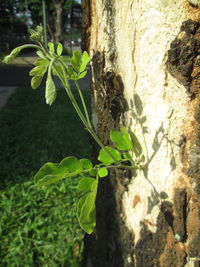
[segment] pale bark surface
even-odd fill
[[[144,169],[131,174],[121,170],[111,173],[109,178],[102,181],[97,201],[97,227],[96,232],[92,237],[88,237],[89,260],[92,266],[107,266],[111,267],[132,266],[142,267],[159,266],[195,266],[195,259],[200,258],[200,202],[199,198],[200,160],[200,82],[199,78],[200,66],[200,9],[184,0],[173,1],[155,0],[104,1],[87,0],[83,1],[85,41],[86,47],[92,57],[93,122],[101,138],[107,143],[110,129],[124,124],[135,134],[142,145],[144,157]]]

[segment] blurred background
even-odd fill
[[[65,45],[66,49],[80,46],[81,42],[81,28],[82,12],[80,0],[47,0],[49,1],[41,0],[9,0],[5,1],[1,1],[0,6],[0,48],[1,52],[6,53],[15,47],[23,44],[29,42],[29,29],[33,28],[37,25],[42,24],[47,34],[47,40],[52,41],[56,43],[60,42]]]

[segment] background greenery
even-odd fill
[[[72,155],[80,157],[88,157],[90,153],[90,149],[86,133],[76,115],[64,91],[60,90],[56,102],[50,107],[45,104],[43,89],[33,90],[21,86],[9,101],[0,114],[0,152],[0,160],[1,164],[0,173],[1,184],[0,219],[0,257],[2,266],[79,266],[81,260],[83,232],[80,230],[75,213],[75,203],[77,199],[74,189],[76,185],[76,178],[67,180],[43,189],[44,190],[33,188],[33,175],[46,161],[59,162],[63,157]],[[85,90],[84,94],[89,107],[89,92]]]

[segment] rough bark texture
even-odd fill
[[[144,169],[135,173],[130,173],[123,170],[116,170],[110,173],[110,177],[101,181],[97,199],[97,226],[94,235],[86,237],[86,265],[97,267],[127,267],[131,266],[142,267],[158,266],[165,267],[197,266],[200,255],[200,183],[200,82],[199,78],[200,70],[200,8],[184,0],[172,1],[151,0],[107,1],[83,0],[84,18],[83,22],[85,46],[92,57],[93,122],[98,133],[107,145],[110,129],[126,125],[137,137],[143,148],[143,161]]]

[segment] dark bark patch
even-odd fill
[[[134,248],[134,252],[136,259],[136,263],[135,267],[139,267],[143,266],[148,267],[156,267],[160,266],[159,263],[159,258],[163,251],[165,246],[166,237],[168,230],[168,224],[166,221],[165,216],[163,212],[160,212],[160,213],[157,220],[157,229],[156,233],[152,233],[148,228],[148,225],[144,222],[141,223],[142,228],[140,232],[140,239],[137,243]]]
[[[170,267],[172,266],[177,267],[181,267],[185,265],[187,255],[184,250],[184,247],[180,241],[180,239],[178,243],[175,237],[175,231],[177,224],[178,220],[180,224],[183,224],[185,219],[182,210],[179,212],[182,214],[176,214],[176,210],[178,207],[177,201],[183,201],[182,195],[179,191],[175,191],[175,205],[168,201],[164,201],[161,203],[160,212],[157,218],[157,229],[155,233],[152,233],[148,228],[149,225],[152,226],[148,220],[144,220],[141,224],[142,228],[140,234],[140,240],[136,244],[134,248],[134,254],[136,258],[136,263],[135,267],[139,267],[143,266],[148,267]]]
[[[85,257],[91,261],[91,266],[100,267],[130,267],[134,266],[133,257],[133,248],[134,236],[132,232],[126,227],[123,221],[122,213],[121,202],[121,198],[123,194],[123,190],[120,189],[120,183],[118,177],[123,176],[117,170],[117,174],[113,171],[110,176],[110,179],[102,179],[100,183],[96,205],[97,205],[97,225],[95,233],[91,236],[86,236],[86,241],[87,239],[85,250],[90,254]]]
[[[174,201],[175,213],[173,225],[173,228],[175,235],[178,235],[179,239],[181,242],[185,242],[187,238],[186,228],[187,210],[187,195],[185,189],[176,189],[175,192],[175,197]]]
[[[194,61],[197,57],[199,52],[200,43],[196,35],[200,30],[200,23],[192,20],[187,21],[183,22],[180,32],[173,42],[171,43],[166,64],[167,68],[170,74],[186,87],[188,91],[192,94],[192,88],[191,84],[193,79],[192,74],[194,66]]]
[[[182,24],[180,33],[178,35],[172,43],[169,51],[168,52],[167,68],[173,77],[186,87],[191,96],[191,100],[189,108],[193,113],[193,118],[185,124],[183,144],[181,148],[183,167],[183,171],[187,177],[190,186],[187,190],[189,194],[189,200],[185,190],[177,189],[175,193],[175,199],[174,203],[175,207],[175,214],[173,226],[174,228],[174,232],[179,237],[182,242],[187,242],[186,250],[189,258],[196,257],[200,257],[200,215],[199,217],[200,209],[200,22],[189,20]]]

